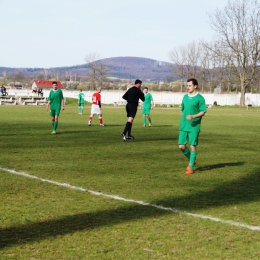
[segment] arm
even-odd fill
[[[185,118],[188,120],[192,120],[190,119],[202,117],[205,115],[205,112],[200,112],[197,114],[193,115],[189,115]]]
[[[46,111],[48,111],[49,110],[50,100],[48,100],[46,107]]]
[[[61,105],[61,109],[64,110],[65,108],[64,98],[63,100],[62,98]]]

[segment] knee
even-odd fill
[[[179,145],[179,149],[182,151],[184,151],[186,147],[185,145]]]

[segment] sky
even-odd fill
[[[181,46],[186,45],[193,41],[205,40],[210,42],[216,33],[211,29],[209,14],[213,13],[217,8],[223,8],[229,0],[212,1],[208,0],[72,0],[0,0],[1,19],[0,28],[0,67],[27,68],[47,68],[80,65],[85,63],[85,58],[89,55],[95,53],[100,59],[126,56],[149,58],[161,61],[171,62],[169,55],[170,51]]]

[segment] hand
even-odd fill
[[[185,118],[188,120],[190,120],[194,118],[192,115],[189,115]]]

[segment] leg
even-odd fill
[[[186,144],[184,145],[179,145],[179,147],[182,152],[188,159],[189,161],[190,159],[190,151],[187,147]]]
[[[91,126],[92,120],[94,115],[92,113],[89,117],[88,125]]]
[[[147,115],[143,114],[143,126],[146,127],[146,116]]]
[[[194,169],[195,162],[197,153],[196,146],[191,145],[190,148],[191,149],[190,154],[190,168],[193,169]]]
[[[128,135],[131,135],[131,131],[132,125],[134,118],[130,117],[129,117],[124,130],[123,133],[125,136],[128,131]]]
[[[53,131],[54,129],[55,133],[58,125],[58,115],[55,115],[54,120],[53,129],[54,127]]]
[[[101,126],[103,126],[102,114],[100,114],[98,115],[99,119],[98,117],[100,125]]]
[[[152,125],[152,123],[151,118],[149,113],[147,116],[149,123],[149,127],[153,126]]]

